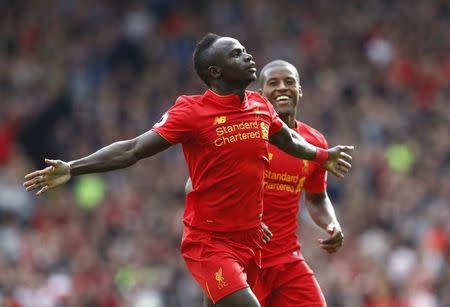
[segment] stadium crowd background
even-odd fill
[[[205,88],[194,73],[191,57],[195,42],[208,31],[238,38],[253,55],[259,68],[270,60],[285,59],[296,65],[301,73],[304,96],[299,117],[325,134],[330,145],[344,143],[356,145],[352,172],[343,182],[329,177],[329,191],[346,236],[344,247],[331,257],[318,248],[317,238],[327,236],[312,225],[305,210],[301,217],[301,240],[304,255],[316,273],[330,307],[439,307],[450,306],[450,67],[450,3],[444,0],[378,1],[310,1],[150,0],[146,1],[52,0],[14,1],[0,0],[0,307],[119,307],[199,306],[201,294],[185,268],[179,253],[184,196],[183,189],[187,174],[180,146],[125,170],[102,175],[78,177],[66,186],[39,198],[21,188],[23,174],[43,165],[43,157],[68,160],[85,155],[110,142],[140,134],[150,128],[179,95],[201,93]]]

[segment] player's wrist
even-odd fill
[[[72,176],[73,176],[73,165],[74,161],[71,161],[67,162],[67,163],[69,171],[69,175]]]
[[[328,160],[329,154],[328,156],[328,151],[324,149],[317,147],[316,148],[316,154],[314,160],[315,162],[322,163]]]

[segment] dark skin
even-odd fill
[[[24,186],[28,191],[37,190],[37,196],[66,182],[73,176],[92,173],[103,172],[129,167],[140,160],[154,155],[168,148],[173,145],[153,131],[148,131],[132,139],[116,142],[101,149],[88,156],[69,162],[46,159],[45,161],[49,166],[41,170],[34,171],[25,176]],[[210,88],[217,93],[223,95],[236,94],[243,98],[247,87],[252,81],[256,80],[256,71],[252,57],[237,40],[227,37],[221,37],[207,51],[213,65],[208,68]],[[293,138],[289,128],[285,125],[280,131],[270,138],[270,142],[296,157],[311,160],[316,157],[316,149],[301,138]],[[351,156],[348,154],[353,148],[349,146],[332,147],[328,152],[329,159],[322,165],[339,177],[343,177],[350,169]],[[223,307],[240,306],[255,307],[260,306],[252,292],[247,289],[242,289],[223,298],[216,306]]]

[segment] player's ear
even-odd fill
[[[208,69],[208,71],[211,77],[215,79],[216,79],[220,78],[221,74],[220,68],[216,66],[209,66]]]
[[[262,88],[259,88],[257,91],[258,93],[262,95],[263,93]]]
[[[299,97],[302,97],[303,95],[302,88],[300,84],[299,85],[298,87]]]

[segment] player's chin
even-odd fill
[[[248,79],[250,82],[256,81],[257,80],[257,76],[256,73],[251,73]]]
[[[278,114],[278,115],[283,116],[288,116],[293,114],[294,112],[293,108],[289,106],[285,106],[281,107],[282,106],[277,105],[275,109]]]

